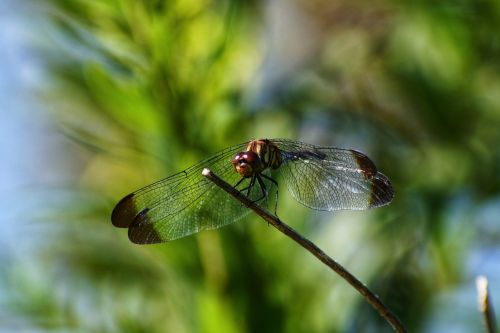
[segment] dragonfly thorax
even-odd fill
[[[282,162],[280,150],[274,143],[267,139],[262,139],[258,140],[251,140],[247,146],[246,151],[248,151],[256,153],[264,166],[264,169],[270,167],[268,168],[276,169],[280,167]]]

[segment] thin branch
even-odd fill
[[[289,237],[311,253],[335,272],[355,288],[378,312],[392,327],[395,332],[407,332],[405,328],[397,316],[388,309],[376,295],[354,276],[333,259],[326,254],[318,247],[313,243],[299,234],[293,229],[283,222],[277,217],[257,205],[248,198],[208,169],[203,169],[202,174],[247,207],[251,209],[258,215],[270,224]]]
[[[496,327],[494,313],[493,308],[490,297],[488,287],[488,282],[487,278],[483,276],[476,277],[476,284],[478,295],[478,299],[479,311],[483,314],[485,323],[486,329],[488,333],[496,333]]]

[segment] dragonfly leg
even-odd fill
[[[267,179],[276,185],[275,200],[274,214],[277,216],[277,209],[278,197],[279,189],[277,181],[270,177],[264,174],[260,174],[263,175],[261,176]]]
[[[246,196],[249,197],[250,195],[251,189],[254,187],[255,183],[255,178],[256,178],[254,174],[251,178],[251,179],[250,183],[248,187],[242,190],[242,191],[247,190]]]
[[[233,187],[236,188],[242,183],[245,179],[243,176]],[[247,188],[243,189],[244,190]]]
[[[250,190],[254,185],[255,180],[251,179],[249,185],[239,190],[237,190],[241,193],[245,191],[247,191],[247,197],[249,194]],[[232,187],[237,188],[245,179],[249,179],[247,178],[242,178]]]
[[[268,194],[267,189],[265,185],[265,184],[260,176],[260,174],[256,174],[256,178],[258,182],[262,192],[262,196],[259,198],[253,201],[254,203],[259,201],[265,198],[267,198]]]

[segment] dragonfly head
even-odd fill
[[[250,177],[256,173],[262,171],[262,164],[261,160],[257,154],[251,151],[247,151],[245,152],[240,152],[236,154],[232,160],[232,163],[236,171],[240,176],[245,177]]]

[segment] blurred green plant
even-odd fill
[[[494,1],[434,3],[294,1],[293,6],[316,27],[317,47],[304,62],[281,78],[269,98],[254,105],[251,91],[267,73],[260,73],[268,46],[262,38],[269,9],[264,3],[234,1],[158,1],[146,0],[78,1],[52,0],[44,2],[43,11],[50,21],[52,42],[42,53],[51,75],[43,96],[61,130],[84,148],[77,153],[83,161],[75,187],[74,205],[59,207],[49,219],[57,231],[46,236],[33,273],[25,275],[24,263],[17,263],[7,279],[17,281],[8,298],[14,313],[41,330],[132,332],[385,332],[389,328],[355,292],[292,243],[252,219],[218,231],[206,232],[161,246],[135,247],[108,221],[112,206],[123,194],[182,169],[224,147],[256,137],[288,137],[367,150],[381,170],[392,179],[396,190],[396,199],[390,207],[365,213],[312,214],[281,194],[279,216],[316,241],[381,296],[412,331],[426,331],[436,295],[463,282],[467,275],[467,253],[478,239],[474,231],[482,204],[499,197],[500,82],[499,43],[500,8]],[[291,34],[277,37],[297,44]],[[470,322],[467,330],[477,330],[478,320]],[[280,60],[292,55],[285,52],[277,55]],[[267,20],[282,19],[271,15]]]

